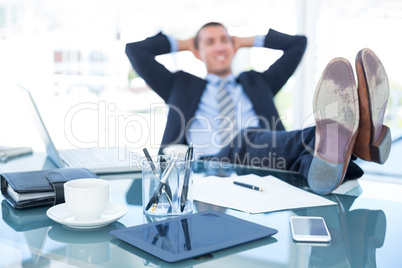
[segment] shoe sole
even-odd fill
[[[383,125],[383,119],[389,96],[389,85],[387,76],[384,67],[379,59],[372,50],[365,48],[358,52],[355,63],[358,82],[358,91],[361,110],[359,133],[357,137],[354,154],[363,160],[370,161],[382,164],[386,161],[389,155],[392,141],[390,129]],[[370,118],[368,119],[363,116],[368,113]]]
[[[315,92],[313,106],[316,123],[315,153],[309,170],[308,181],[310,189],[316,193],[324,195],[330,193],[338,187],[342,182],[352,153],[358,130],[359,122],[359,109],[357,89],[352,67],[348,60],[341,58],[335,58],[328,64],[323,73],[318,84]]]

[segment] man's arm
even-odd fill
[[[191,37],[191,38],[184,40],[176,40],[177,42],[178,47],[178,51],[190,51],[194,53],[195,48],[194,41],[194,37]]]
[[[232,40],[233,40],[234,46],[236,50],[236,52],[239,48],[252,47],[253,47],[255,38],[255,36],[245,37],[243,37],[231,36]]]
[[[167,100],[174,81],[174,75],[161,64],[154,59],[158,55],[170,53],[171,48],[167,37],[161,33],[157,34],[157,35],[138,42],[130,43],[126,45],[126,53],[133,67],[140,77],[144,79],[145,81],[162,99]]]
[[[263,73],[264,80],[269,84],[274,94],[275,94],[281,89],[291,76],[294,72],[299,64],[304,54],[307,44],[307,38],[302,35],[288,35],[271,29],[266,36],[264,44],[264,47],[268,48],[282,50],[284,54]]]

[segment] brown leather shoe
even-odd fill
[[[343,58],[335,58],[328,64],[323,73],[318,84],[314,97],[313,106],[316,123],[315,150],[313,159],[309,170],[308,179],[309,187],[315,192],[319,194],[329,194],[341,184],[344,178],[347,167],[349,163],[358,131],[359,121],[359,110],[358,95],[353,70],[349,61]]]
[[[358,82],[358,89],[360,112],[359,134],[358,133],[353,153],[360,158],[367,161],[371,161],[382,164],[386,161],[389,155],[391,147],[391,133],[388,127],[383,125],[384,115],[389,97],[389,87],[387,75],[381,62],[374,52],[370,49],[364,48],[356,55],[356,70]]]

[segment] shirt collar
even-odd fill
[[[219,76],[214,74],[208,73],[206,77],[206,80],[210,83],[214,85],[219,85],[219,84],[222,79],[226,79],[230,84],[234,84],[236,83],[236,79],[234,75],[232,74],[230,74],[223,78]]]

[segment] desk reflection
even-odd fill
[[[311,267],[376,267],[376,249],[381,248],[384,243],[386,231],[386,218],[385,213],[381,210],[357,209],[352,209],[352,205],[357,198],[353,196],[339,195],[332,195],[328,197],[339,204],[333,208],[330,207],[317,209],[318,213],[326,220],[329,229],[331,233],[332,241],[328,246],[324,247],[319,244],[311,246],[311,251],[308,266]],[[307,246],[302,244],[297,244],[297,250],[301,251]],[[307,214],[299,211],[298,215],[305,215]]]
[[[84,263],[91,264],[99,264],[104,263],[110,260],[110,241],[114,238],[109,234],[112,230],[124,228],[125,226],[118,222],[116,222],[104,227],[93,229],[73,229],[56,223],[48,232],[48,237],[53,240],[66,245],[66,256],[68,264],[81,265]]]
[[[2,208],[2,218],[12,229],[23,234],[27,245],[31,254],[31,258],[23,261],[23,266],[48,267],[49,261],[47,257],[42,256],[44,249],[49,242],[48,238],[65,246],[66,259],[68,263],[80,266],[94,264],[101,264],[110,260],[110,241],[114,238],[109,234],[111,230],[126,228],[122,223],[116,222],[102,228],[88,229],[74,229],[54,222],[47,217],[46,212],[50,206],[31,208],[20,210],[12,208],[4,199],[1,204]]]

